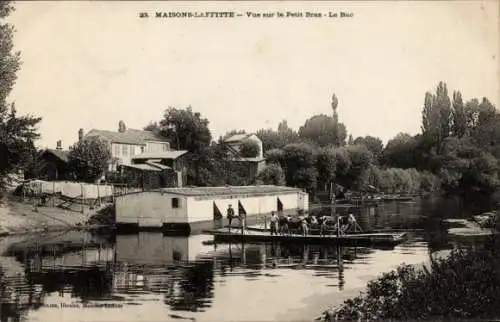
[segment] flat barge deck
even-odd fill
[[[300,234],[272,235],[266,229],[247,228],[243,230],[243,234],[241,228],[232,227],[230,231],[228,228],[213,229],[211,230],[206,230],[203,232],[214,236],[214,241],[219,242],[282,242],[297,243],[320,244],[334,244],[368,246],[372,245],[377,246],[394,246],[404,242],[407,238],[407,232],[396,232],[386,233],[382,232],[360,233],[351,233],[338,236],[336,234],[328,235],[308,235],[304,236]]]

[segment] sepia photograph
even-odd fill
[[[201,322],[342,321],[471,321],[500,319],[500,67],[500,0],[434,1],[81,1],[0,1],[0,322],[24,321],[115,322],[197,321]]]

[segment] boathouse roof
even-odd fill
[[[266,185],[260,185],[256,186],[234,186],[212,187],[197,187],[175,188],[161,188],[160,192],[175,194],[185,196],[211,196],[215,197],[219,196],[236,195],[254,195],[278,193],[289,193],[303,191],[299,188],[282,186]]]

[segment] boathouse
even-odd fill
[[[297,209],[307,211],[309,202],[307,193],[298,188],[268,185],[254,186],[199,187],[173,188],[164,188],[151,191],[138,192],[117,197],[115,204],[117,229],[149,229],[154,228],[172,230],[186,230],[192,233],[213,227],[216,222],[224,222],[226,218],[226,210],[230,204],[234,210],[236,215],[245,215],[249,224],[253,219],[264,217],[274,211],[282,211],[295,214]]]

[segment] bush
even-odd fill
[[[284,172],[279,164],[270,164],[260,171],[257,178],[257,182],[260,184],[279,185],[283,186],[284,184],[285,186],[285,177]]]
[[[243,141],[242,140],[240,147],[240,153],[242,157],[254,158],[258,156],[260,152],[260,148],[258,143],[252,140],[247,139]]]
[[[69,161],[69,166],[76,175],[78,181],[92,182],[102,175],[105,171],[111,158],[111,154],[105,142],[96,137],[91,137],[77,143],[69,153],[68,157]]]
[[[484,247],[478,248],[455,250],[445,259],[435,259],[431,261],[430,269],[404,264],[392,271],[369,283],[366,294],[345,301],[333,314],[333,320],[358,320],[371,321],[383,319],[396,319],[401,320],[450,318],[454,319],[493,318],[500,316],[500,270],[496,269],[500,266],[500,241],[499,237],[493,237]]]

